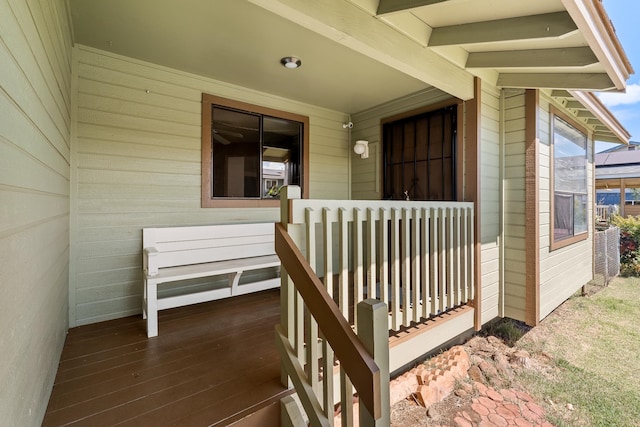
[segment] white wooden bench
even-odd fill
[[[172,227],[166,228],[143,228],[143,269],[144,283],[143,316],[146,320],[148,338],[158,336],[158,310],[176,307],[250,293],[280,286],[280,281],[278,277],[240,284],[240,277],[244,271],[280,266],[274,247],[274,223],[255,223],[247,224]],[[158,298],[158,284],[226,274],[228,277],[228,285],[221,288]]]

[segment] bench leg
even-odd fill
[[[143,319],[146,319],[147,317],[147,280],[145,276],[143,283],[143,294],[142,309],[142,313]]]
[[[157,284],[154,282],[148,282],[145,290],[146,294],[146,309],[147,317],[146,321],[147,329],[147,337],[154,337],[158,335],[158,316],[157,293]]]
[[[231,294],[232,296],[236,295],[238,288],[240,277],[242,275],[243,271],[241,270],[236,272],[228,274],[229,286],[231,289]]]

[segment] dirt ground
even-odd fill
[[[472,399],[479,397],[479,391],[472,385],[477,381],[495,389],[511,389],[523,391],[527,391],[517,380],[517,371],[525,369],[547,375],[553,370],[550,357],[543,353],[533,355],[517,346],[510,347],[500,338],[493,335],[487,336],[477,336],[465,343],[463,347],[470,357],[471,365],[468,378],[457,383],[454,392],[445,399],[426,408],[419,405],[416,399],[411,396],[391,407],[391,425],[395,427],[448,426],[456,426],[454,419],[464,411],[471,412]]]
[[[536,328],[532,329],[518,322],[501,320],[496,322],[462,345],[469,355],[471,363],[469,377],[457,383],[453,393],[443,400],[426,408],[419,405],[417,400],[413,395],[391,407],[391,426],[396,427],[417,427],[458,426],[454,419],[465,411],[469,412],[473,399],[479,397],[479,391],[472,385],[477,381],[496,389],[511,389],[529,393],[518,376],[525,371],[549,378],[554,377],[556,368],[551,355],[538,349],[542,349],[546,340],[544,322],[556,325],[568,314],[566,307],[561,306]],[[556,404],[552,402],[537,402],[541,405],[553,404],[555,412],[570,412],[574,409],[571,404]],[[597,292],[600,287],[587,287],[587,295]],[[565,324],[566,329],[572,327],[570,322]]]

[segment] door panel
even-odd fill
[[[405,199],[407,194],[410,200],[455,200],[456,196],[456,118],[457,109],[454,105],[442,109],[383,124],[383,178],[385,199]]]

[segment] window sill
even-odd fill
[[[569,238],[568,238],[557,241],[551,241],[550,246],[550,251],[552,251],[566,247],[578,242],[583,241],[588,239],[589,234],[588,232],[584,232],[580,234]]]
[[[203,199],[201,202],[201,208],[278,208],[280,205],[280,199],[231,199],[227,200],[221,199]]]

